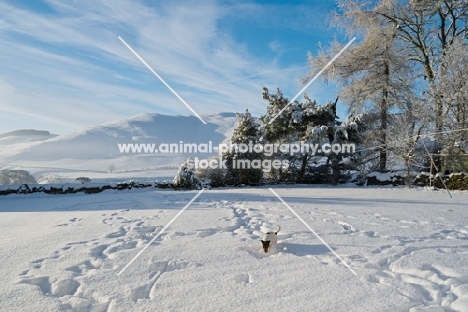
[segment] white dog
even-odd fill
[[[278,224],[277,232],[268,232],[263,234],[263,237],[261,241],[262,243],[264,252],[267,253],[270,251],[272,252],[276,251],[277,243],[277,235],[281,228]]]

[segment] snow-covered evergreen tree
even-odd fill
[[[281,144],[316,144],[320,146],[326,143],[330,144],[343,141],[357,143],[363,142],[358,133],[363,130],[362,119],[357,118],[348,124],[341,124],[337,122],[336,109],[336,102],[329,102],[322,106],[317,105],[316,101],[311,100],[307,95],[303,96],[306,100],[302,103],[296,101],[290,105],[270,124],[269,123],[289,102],[282,94],[279,88],[276,94],[270,94],[264,87],[263,98],[269,102],[266,115],[260,117],[264,124],[262,131],[264,143]],[[330,166],[335,163],[335,173],[344,157],[351,157],[351,155],[336,154],[313,153],[311,149],[309,152],[292,153],[279,151],[271,157],[282,160],[287,159],[290,165],[288,169],[283,168],[274,172],[272,178],[293,183],[308,183],[329,181]],[[353,134],[343,139],[337,134],[349,133]]]
[[[263,171],[261,166],[261,162],[263,158],[263,154],[254,152],[233,149],[224,154],[222,158],[226,160],[226,165],[228,169],[227,180],[228,184],[238,185],[242,184],[251,185],[259,185],[263,176]],[[236,113],[237,119],[237,125],[233,132],[230,142],[232,146],[238,146],[241,144],[250,145],[248,144],[254,145],[260,142],[259,137],[259,125],[251,115],[247,109],[245,113]]]
[[[178,188],[189,189],[199,188],[199,180],[194,171],[194,163],[192,159],[188,157],[180,167],[173,181],[173,185]]]

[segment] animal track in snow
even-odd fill
[[[39,258],[30,262],[30,268],[20,273],[18,283],[36,286],[43,295],[60,299],[60,310],[99,311],[107,311],[112,299],[98,294],[95,290],[88,288],[88,279],[102,270],[114,269],[118,266],[112,262],[119,252],[125,252],[145,245],[153,236],[158,227],[144,224],[148,220],[159,218],[159,215],[147,217],[136,220],[132,220],[122,216],[123,211],[112,213],[110,217],[102,213],[102,224],[118,228],[100,237],[82,241],[70,242],[57,250],[50,256]],[[47,268],[60,268],[60,257],[70,258],[71,253],[86,255],[75,263],[58,271],[54,277],[46,273],[43,266],[47,264]],[[181,269],[192,266],[187,262],[180,261],[178,262],[167,262],[159,274],[176,269]],[[135,289],[130,296],[134,299],[141,297],[142,289]],[[82,219],[72,218],[70,222],[78,222]],[[159,277],[153,275],[154,283]],[[73,223],[65,223],[61,226],[69,225]]]
[[[369,269],[374,269],[378,271],[374,274],[368,274],[363,278],[368,282],[386,285],[394,289],[403,296],[408,298],[412,303],[407,309],[418,306],[422,301],[426,305],[430,304],[439,305],[448,309],[448,311],[452,311],[451,304],[458,300],[460,296],[466,297],[466,292],[460,293],[460,289],[467,289],[468,283],[468,275],[463,275],[451,269],[445,269],[442,261],[440,264],[426,263],[426,259],[437,259],[437,253],[443,254],[448,249],[460,249],[459,258],[466,258],[464,249],[468,247],[468,246],[443,246],[405,247],[402,251],[382,259],[376,263],[368,263],[364,266]],[[380,250],[385,250],[391,248],[388,244],[372,252],[380,254]],[[408,269],[408,263],[418,263],[422,263],[418,266]],[[451,250],[451,255],[457,255],[457,253]],[[459,269],[462,272],[467,270]],[[444,298],[442,303],[440,298]]]
[[[136,302],[142,299],[147,299],[151,300],[157,296],[157,282],[165,273],[178,270],[183,270],[197,267],[201,266],[200,264],[188,262],[183,260],[177,260],[165,261],[151,260],[148,264],[148,282],[138,286],[128,286],[128,295],[132,301]]]
[[[234,281],[237,283],[247,284],[248,283],[252,283],[252,279],[250,275],[251,274],[246,273],[244,274],[239,274],[234,276]]]
[[[377,254],[383,252],[383,251],[392,247],[391,245],[382,245],[384,246],[380,246],[379,248],[373,250],[372,253]]]
[[[380,236],[381,235],[377,232],[371,231],[368,231],[364,232],[365,235],[369,237],[375,238],[379,238]]]
[[[108,311],[113,299],[97,293],[89,283],[96,274],[107,274],[104,270],[109,270],[109,274],[114,274],[114,271],[122,265],[113,262],[121,257],[120,253],[125,253],[144,246],[162,229],[161,225],[155,226],[147,221],[160,218],[160,213],[138,219],[130,219],[123,215],[127,210],[123,210],[109,214],[101,214],[101,221],[104,226],[110,226],[112,230],[102,236],[81,241],[69,242],[64,246],[60,247],[50,256],[39,258],[30,262],[30,267],[20,273],[18,283],[32,285],[38,288],[41,294],[48,297],[59,298],[59,310],[100,311]],[[135,302],[144,299],[151,299],[157,296],[157,281],[169,272],[194,268],[201,265],[183,260],[175,261],[151,261],[148,265],[148,278],[146,282],[140,285],[128,286],[127,291],[128,298]],[[218,229],[205,229],[197,231],[168,233],[160,238],[164,240],[174,236],[197,235],[201,238],[218,233]],[[71,262],[68,266],[61,269],[59,258],[63,257],[69,260],[72,255],[81,255],[75,263]],[[48,268],[59,268],[55,275],[50,275],[49,270],[43,270],[46,263]],[[79,222],[74,218],[69,221]]]
[[[29,277],[21,279],[19,282],[20,283],[28,284],[38,286],[41,291],[44,295],[49,294],[51,290],[51,285],[49,281],[49,276],[40,276],[36,277]]]
[[[434,233],[431,237],[431,238],[436,239],[455,239],[468,240],[468,231],[464,229],[458,230],[448,229],[450,230],[443,230],[437,233]]]
[[[351,234],[357,231],[356,230],[356,229],[349,224],[345,222],[339,221],[338,223],[340,224],[346,234]]]
[[[61,224],[56,225],[59,226],[73,226],[77,225],[78,222],[84,219],[80,218],[77,218],[75,217],[70,219],[66,222]]]
[[[103,264],[103,260],[96,260],[90,259],[92,260],[86,260],[79,264],[66,268],[65,270],[73,272],[81,275],[82,274],[86,274],[91,270],[96,270],[101,268]]]
[[[123,226],[120,226],[118,230],[118,231],[110,233],[106,235],[106,238],[115,238],[119,237],[124,236],[128,233],[127,232],[124,228]]]
[[[52,284],[51,287],[51,294],[55,296],[62,297],[68,295],[70,296],[75,294],[80,284],[79,282],[73,279],[60,279]]]

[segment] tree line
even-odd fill
[[[336,183],[349,179],[349,172],[387,171],[394,169],[406,169],[408,180],[415,171],[448,172],[468,170],[467,148],[468,142],[468,61],[468,0],[386,0],[372,1],[338,0],[336,10],[330,14],[329,25],[344,31],[349,38],[357,37],[356,41],[337,58],[320,77],[325,81],[334,81],[339,88],[338,98],[321,106],[305,95],[303,103],[296,101],[290,105],[279,88],[273,95],[264,87],[263,99],[267,101],[266,113],[256,121],[248,111],[237,114],[238,124],[231,138],[231,143],[291,143],[296,142],[321,143],[353,142],[357,148],[354,154],[301,153],[293,155],[280,152],[263,158],[286,159],[291,166],[266,171],[258,168],[234,168],[231,164],[234,159],[257,159],[259,154],[234,152],[224,153],[223,158],[228,160],[226,169],[207,169],[197,171],[200,176],[209,178],[217,185],[259,184],[262,180],[297,183]],[[325,46],[320,46],[317,53],[308,55],[309,72],[303,79],[304,85],[328,64],[346,45],[336,40]],[[336,105],[338,100],[346,105],[349,117],[343,122],[339,122],[336,113]]]

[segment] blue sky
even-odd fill
[[[7,0],[0,2],[0,56],[0,133],[20,129],[40,129],[63,134],[117,119],[127,118],[140,113],[156,113],[176,115],[190,115],[190,111],[118,40],[119,35],[200,114],[216,112],[240,112],[247,108],[256,116],[263,114],[267,103],[261,97],[263,86],[268,87],[273,92],[279,86],[286,97],[291,98],[303,87],[299,80],[307,73],[307,53],[316,51],[318,42],[325,44],[335,38],[346,43],[344,35],[326,26],[327,14],[335,5],[330,1],[174,1],[127,0],[115,1]],[[311,98],[315,98],[322,104],[335,98],[332,86],[315,81],[307,91]],[[344,108],[340,107],[339,116],[344,117]]]

